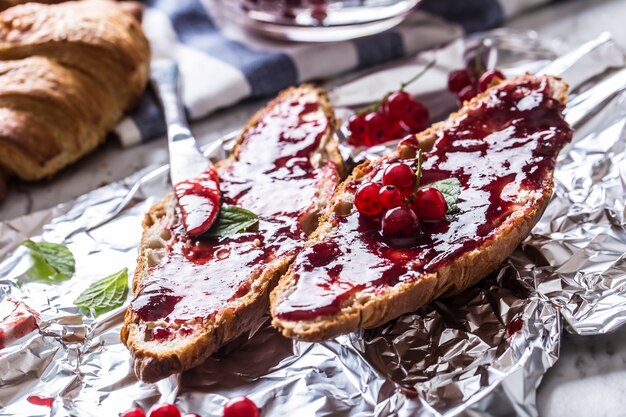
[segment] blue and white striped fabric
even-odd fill
[[[271,95],[288,86],[313,79],[327,78],[352,70],[371,66],[409,55],[455,39],[464,33],[487,29],[499,25],[508,17],[523,9],[549,0],[424,0],[421,11],[416,13],[395,29],[381,34],[349,41],[327,44],[294,44],[255,38],[238,31],[221,32],[212,19],[205,0],[148,0],[144,18],[144,28],[150,40],[154,58],[172,57],[179,62],[184,85],[183,100],[191,119],[198,119],[219,108],[227,107],[244,99]],[[116,131],[123,145],[128,146],[147,141],[164,133],[165,129],[161,112],[153,94],[148,90],[136,112],[119,124]]]

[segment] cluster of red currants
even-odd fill
[[[260,412],[254,402],[246,397],[238,397],[231,399],[224,407],[222,417],[260,417]],[[147,417],[201,417],[200,415],[191,413],[182,415],[180,411],[175,405],[169,404],[158,404],[151,408],[147,415]],[[132,408],[120,414],[120,417],[146,417],[145,412],[140,408]]]
[[[422,130],[427,124],[429,117],[429,111],[423,104],[415,100],[410,94],[403,90],[400,90],[390,94],[379,103],[377,103],[371,111],[358,112],[348,119],[348,129],[350,134],[348,139],[349,143],[355,146],[364,146],[368,147],[383,143],[390,140],[399,139],[411,133],[416,133]]]
[[[412,168],[404,163],[392,163],[383,171],[382,184],[375,182],[368,182],[361,185],[356,192],[354,202],[357,209],[360,214],[373,217],[382,214],[381,231],[384,236],[395,238],[408,238],[415,237],[421,230],[420,221],[439,221],[445,217],[447,210],[447,203],[442,193],[434,187],[419,188],[418,178]]]
[[[483,92],[488,88],[495,79],[500,79],[504,81],[505,77],[501,71],[494,69],[488,70],[477,76],[474,72],[466,68],[452,71],[448,77],[448,90],[457,96],[459,107],[463,106],[463,102],[467,101],[475,97],[478,93]]]

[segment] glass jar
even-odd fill
[[[221,25],[235,23],[245,28],[271,37],[288,40],[310,42],[325,42],[342,40],[369,35],[383,31],[398,24],[416,7],[420,0],[212,0],[212,11]]]

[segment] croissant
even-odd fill
[[[65,0],[0,0],[0,11],[1,11],[14,6],[32,1],[36,1],[38,3],[44,3],[48,4],[59,3]]]
[[[83,2],[69,2],[53,5],[29,3],[10,8],[0,13],[0,184],[3,177],[16,176],[25,180],[37,180],[50,176],[95,148],[126,112],[136,105],[145,87],[149,73],[149,45],[138,21],[115,2],[104,0],[94,0]]]
[[[141,21],[143,13],[143,8],[140,2],[131,0],[120,0],[120,5],[123,10],[131,14]],[[11,7],[22,4],[32,2],[48,4],[54,4],[64,2],[68,0],[0,0],[0,11],[4,10]]]

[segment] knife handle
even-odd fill
[[[165,59],[163,60],[154,60],[151,64],[151,83],[161,103],[164,112],[168,130],[168,137],[170,141],[174,141],[186,139],[191,135],[180,95],[179,80],[179,71],[177,63],[172,60]]]

